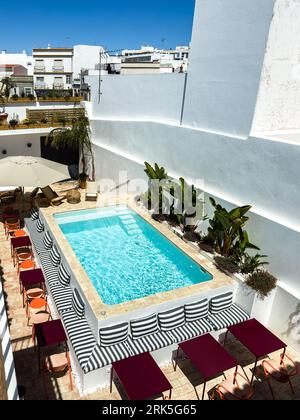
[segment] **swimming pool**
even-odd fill
[[[213,276],[183,252],[151,225],[135,212],[124,205],[58,214],[54,216],[62,231],[94,286],[103,302],[108,305],[114,305],[177,289],[212,280]]]

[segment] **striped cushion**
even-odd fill
[[[85,374],[106,366],[110,365],[110,364],[130,357],[134,355],[132,351],[127,342],[123,342],[116,345],[111,346],[107,347],[102,347],[98,344],[94,349],[92,355],[84,369]]]
[[[71,287],[66,288],[60,285],[61,284],[54,285],[54,284],[50,286],[51,292],[51,293],[56,306],[59,313],[62,313],[66,311],[72,310],[72,300],[73,292],[71,288]]]
[[[196,321],[187,323],[184,325],[171,331],[170,332],[176,343],[179,343],[184,341],[189,340],[207,333],[211,331],[212,331],[213,328],[208,319],[203,318]]]
[[[99,330],[100,344],[101,347],[106,347],[118,344],[124,341],[128,338],[128,323],[122,323],[124,324],[119,324],[114,326],[103,328]]]
[[[42,268],[48,283],[51,287],[52,284],[59,284],[58,273],[58,268],[53,266],[53,264],[49,254],[48,253],[44,253],[39,256],[41,262]]]
[[[96,341],[91,329],[86,319],[78,319],[76,314],[72,309],[71,311],[62,313],[62,319],[67,331],[67,334],[69,338],[79,363],[82,369],[85,367],[92,354],[93,350],[96,345]]]
[[[31,220],[34,221],[38,220],[39,218],[39,212],[34,208],[32,208],[30,214]]]
[[[58,267],[60,263],[61,257],[59,252],[56,246],[54,244],[50,253],[50,257],[52,262],[54,266]]]
[[[36,227],[38,232],[40,233],[44,231],[44,226],[43,222],[39,219],[38,218]]]
[[[74,311],[79,319],[83,318],[85,314],[85,305],[77,289],[75,288],[73,292],[72,304]]]
[[[71,275],[69,273],[66,269],[64,265],[62,263],[59,268],[59,272],[58,274],[59,280],[62,286],[64,287],[68,287],[70,284]]]
[[[46,231],[45,235],[44,236],[43,241],[45,249],[50,251],[52,248],[53,244],[53,240],[49,232],[50,231]]]
[[[181,326],[185,324],[185,318],[184,307],[181,307],[160,313],[158,316],[160,327],[162,331],[168,331]]]
[[[172,336],[171,336],[169,332],[164,332],[160,331],[158,333],[146,336],[140,338],[135,340],[130,337],[128,338],[128,342],[133,351],[135,355],[145,352],[152,352],[160,349],[174,344],[174,340]]]
[[[235,304],[232,304],[230,308],[224,311],[214,314],[210,314],[209,317],[209,321],[212,325],[216,331],[224,329],[236,324],[243,322],[249,319],[250,317],[248,314]]]
[[[185,308],[185,314],[186,322],[192,322],[197,320],[203,318],[207,317],[209,309],[209,306],[208,299],[203,299],[203,300],[189,304],[185,305],[184,310]]]
[[[42,233],[37,232],[36,229],[32,230],[33,229],[28,229],[30,235],[32,243],[33,243],[35,250],[37,253],[39,255],[46,252],[44,246],[43,241],[43,237]],[[28,224],[27,227],[28,228]]]
[[[133,339],[137,339],[141,337],[153,334],[159,331],[157,316],[156,314],[152,314],[152,315],[142,318],[136,320],[132,320],[130,323],[131,329],[131,334],[133,338]]]
[[[210,300],[210,311],[213,315],[214,314],[218,313],[227,309],[232,305],[233,301],[233,295],[232,291],[227,293],[221,294],[214,297]]]

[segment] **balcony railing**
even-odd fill
[[[57,90],[61,89],[64,89],[64,83],[54,83],[53,85],[53,89],[59,89]]]
[[[64,66],[60,66],[56,65],[52,67],[52,71],[55,72],[64,72]]]
[[[35,85],[35,89],[46,89],[46,83],[44,82],[37,82]]]
[[[40,65],[36,65],[35,67],[34,65],[34,71],[37,72],[45,72],[45,66]]]

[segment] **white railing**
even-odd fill
[[[36,83],[35,85],[35,89],[45,89],[46,87],[46,83]]]
[[[53,89],[64,89],[64,84],[62,83],[54,83],[53,85]]]
[[[34,66],[34,71],[37,72],[45,72],[45,66]]]
[[[64,66],[53,66],[52,68],[53,72],[64,72]]]

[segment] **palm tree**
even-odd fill
[[[87,165],[86,156],[89,155],[91,156],[92,169],[92,180],[95,180],[95,166],[94,157],[91,139],[91,133],[90,129],[89,120],[87,116],[83,116],[77,120],[73,121],[71,128],[67,127],[56,128],[49,133],[46,144],[50,144],[54,149],[58,150],[68,148],[66,149],[76,150],[79,148],[81,158],[82,168],[83,173],[86,173],[87,169]]]
[[[14,87],[15,87],[15,83],[8,77],[6,77],[1,80],[1,87],[0,92],[1,96],[5,96],[7,100],[8,99],[9,99],[10,94],[10,90]]]

